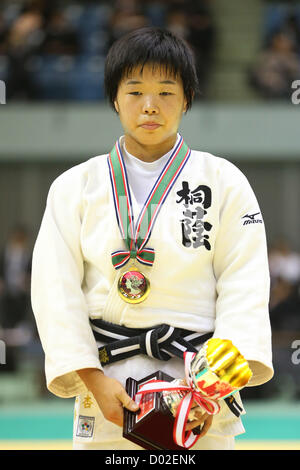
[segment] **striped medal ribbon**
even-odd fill
[[[111,254],[113,266],[117,269],[123,268],[130,259],[132,263],[130,268],[120,276],[118,283],[118,292],[122,299],[129,303],[140,303],[146,299],[150,291],[150,282],[140,270],[136,262],[148,266],[153,266],[155,255],[154,249],[146,246],[150,238],[158,214],[170,191],[190,156],[191,151],[181,136],[152,188],[144,204],[135,225],[131,195],[126,168],[119,139],[108,156],[108,163],[114,202],[116,217],[121,235],[127,248],[115,251]]]

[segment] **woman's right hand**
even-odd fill
[[[100,369],[83,369],[76,371],[87,387],[92,393],[105,418],[115,424],[121,427],[123,426],[123,409],[124,407],[133,412],[138,411],[139,407],[131,398],[118,380],[108,377]]]

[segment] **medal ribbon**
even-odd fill
[[[186,382],[190,385],[175,385],[169,382],[156,380],[151,380],[141,386],[141,387],[133,399],[139,403],[143,395],[150,393],[169,391],[182,391],[187,393],[181,401],[177,409],[176,415],[173,428],[173,439],[176,444],[185,448],[188,449],[196,443],[200,436],[201,435],[195,435],[191,430],[186,433],[185,431],[189,413],[191,409],[194,400],[208,414],[213,415],[219,413],[220,409],[220,405],[214,400],[202,395],[201,392],[195,389],[189,374],[190,364],[196,353],[190,352],[184,352]]]
[[[118,269],[125,265],[131,257],[145,265],[152,266],[155,258],[155,253],[153,248],[145,248],[150,236],[157,216],[170,191],[188,159],[191,152],[181,136],[173,151],[151,190],[142,208],[135,227],[131,197],[127,174],[123,156],[121,150],[120,141],[117,141],[114,147],[108,157],[108,162],[116,215],[122,238],[125,240],[126,249],[116,251],[111,254],[114,267]],[[126,208],[120,206],[120,201],[126,201]],[[145,233],[141,234],[142,226]]]

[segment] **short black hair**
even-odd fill
[[[117,94],[120,81],[136,67],[141,65],[141,73],[145,64],[153,64],[154,67],[160,66],[173,76],[179,75],[182,80],[185,97],[187,101],[187,105],[186,110],[190,109],[195,95],[199,90],[199,88],[194,55],[192,50],[186,42],[169,31],[162,28],[154,27],[144,27],[133,31],[123,36],[111,45],[106,58],[104,80],[105,92],[111,106],[115,109],[114,104]]]

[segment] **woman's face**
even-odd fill
[[[152,64],[145,66],[141,74],[140,67],[136,67],[133,71],[120,82],[116,99],[114,103],[126,136],[126,146],[129,152],[133,150],[134,144],[139,148],[145,147],[154,151],[160,149],[160,154],[166,150],[166,153],[173,146],[176,140],[178,128],[183,114],[186,110],[187,103],[185,97],[181,78],[172,76],[163,69],[158,66],[153,68]]]

